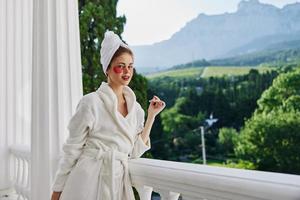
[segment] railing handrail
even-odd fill
[[[29,145],[11,145],[9,148],[11,153],[14,155],[18,156],[19,157],[25,158],[29,160],[30,160],[31,156],[31,150]]]
[[[184,163],[153,159],[140,158],[138,159],[133,159],[129,161],[129,169],[133,186],[137,188],[141,196],[148,196],[140,199],[150,199],[151,195],[152,189],[157,192],[166,199],[177,199],[179,194],[186,200],[199,199],[205,199],[209,200],[213,199],[252,200],[256,199],[261,200],[300,200],[300,176],[288,174],[238,169],[210,166],[198,164]],[[22,145],[14,145],[10,147],[11,153],[16,156],[30,161],[30,147]],[[30,197],[30,188],[25,188],[20,191]]]
[[[278,199],[293,200],[300,199],[300,176],[296,175],[277,173],[258,171],[209,166],[197,164],[186,163],[182,163],[170,161],[150,159],[141,158],[131,160],[129,164],[130,173],[133,181],[133,185],[145,185],[159,191],[164,190],[180,193],[183,197],[187,195],[188,199],[199,198],[216,199],[268,199],[273,200]]]

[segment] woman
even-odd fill
[[[96,91],[86,95],[81,99],[77,107],[76,112],[69,122],[68,128],[70,133],[69,137],[63,147],[64,155],[62,159],[54,182],[53,189],[52,200],[133,200],[134,197],[128,172],[128,159],[140,157],[145,151],[150,150],[150,131],[156,115],[160,113],[165,107],[165,103],[155,96],[150,102],[146,123],[144,125],[144,112],[140,105],[136,100],[135,94],[128,86],[133,74],[133,54],[129,47],[121,41],[119,37],[111,31],[107,31],[101,45],[101,62],[103,70],[107,77],[107,82],[102,82],[101,86]]]

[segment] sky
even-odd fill
[[[165,40],[170,39],[172,35],[184,27],[186,23],[197,17],[201,13],[209,15],[236,12],[238,4],[241,0],[119,0],[117,7],[117,16],[125,15],[127,20],[122,37],[129,45],[144,45],[156,43]],[[259,0],[261,3],[272,4],[277,7],[281,8],[286,5],[291,3],[300,2],[300,0]]]

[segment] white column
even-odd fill
[[[77,0],[33,0],[33,56],[32,87],[32,134],[31,138],[32,168],[31,200],[49,199],[50,197],[52,180],[56,169],[57,159],[61,145],[66,137],[67,129],[67,124],[79,100],[82,96],[82,85],[79,31]]]
[[[0,124],[1,122],[0,131],[0,158],[2,162],[0,162],[0,189],[10,188],[11,184],[8,173],[9,171],[8,145],[12,144],[14,141],[15,125],[14,127],[15,118],[14,95],[13,91],[14,87],[14,80],[13,73],[15,69],[15,61],[14,63],[15,55],[14,41],[15,23],[15,13],[14,9],[15,1],[13,0],[11,1],[1,0],[1,4],[0,8],[1,12],[0,25],[0,35],[1,41],[0,46],[1,60],[0,58],[1,68],[1,97],[1,105]]]
[[[7,13],[6,28],[6,56],[7,60],[6,65],[6,105],[5,103],[6,109],[6,128],[5,132],[6,136],[6,141],[8,145],[13,144],[15,141],[15,129],[16,131],[15,122],[15,104],[16,106],[15,100],[15,96],[14,92],[15,86],[15,79],[14,75],[15,71],[15,34],[16,36],[15,29],[15,0],[11,0],[13,1],[7,1],[7,8],[6,15]]]
[[[15,53],[14,64],[14,71],[12,75],[14,80],[13,79],[14,85],[13,91],[14,97],[14,107],[15,111],[14,116],[14,122],[15,130],[14,128],[15,139],[14,143],[17,144],[22,144],[23,127],[22,126],[22,107],[24,107],[21,92],[22,94],[22,84],[23,86],[22,77],[23,68],[22,51],[22,38],[23,34],[22,29],[22,20],[23,18],[22,13],[22,9],[21,4],[23,0],[13,0],[15,1],[14,8],[14,15],[15,13],[14,22],[15,29],[14,34],[14,49]]]
[[[30,125],[31,85],[32,35],[32,0],[0,0],[0,161],[0,189],[3,189],[11,187],[12,179],[11,174],[13,174],[14,166],[12,161],[10,164],[9,155],[9,147],[16,144],[29,145],[30,143]]]
[[[6,22],[6,0],[0,0],[0,97],[0,151],[0,160],[3,162],[0,162],[0,190],[9,187],[9,182],[7,174],[8,174],[7,164],[8,162],[7,154],[6,131],[6,111],[5,113],[6,107],[6,29],[7,31]]]
[[[33,39],[32,32],[33,19],[32,15],[33,9],[33,4],[32,0],[21,0],[22,2],[23,13],[22,14],[22,25],[23,23],[22,30],[23,35],[22,38],[22,59],[23,63],[22,68],[22,86],[21,95],[23,105],[21,109],[22,117],[22,123],[23,131],[22,140],[23,144],[30,145],[31,127],[31,102],[32,80],[32,37]]]

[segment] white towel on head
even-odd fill
[[[108,31],[108,29],[105,33],[104,38],[101,44],[100,56],[101,56],[100,62],[101,62],[104,74],[106,75],[106,71],[111,60],[113,56],[120,46],[130,49],[128,45],[127,45],[120,39],[118,35],[111,31]]]

